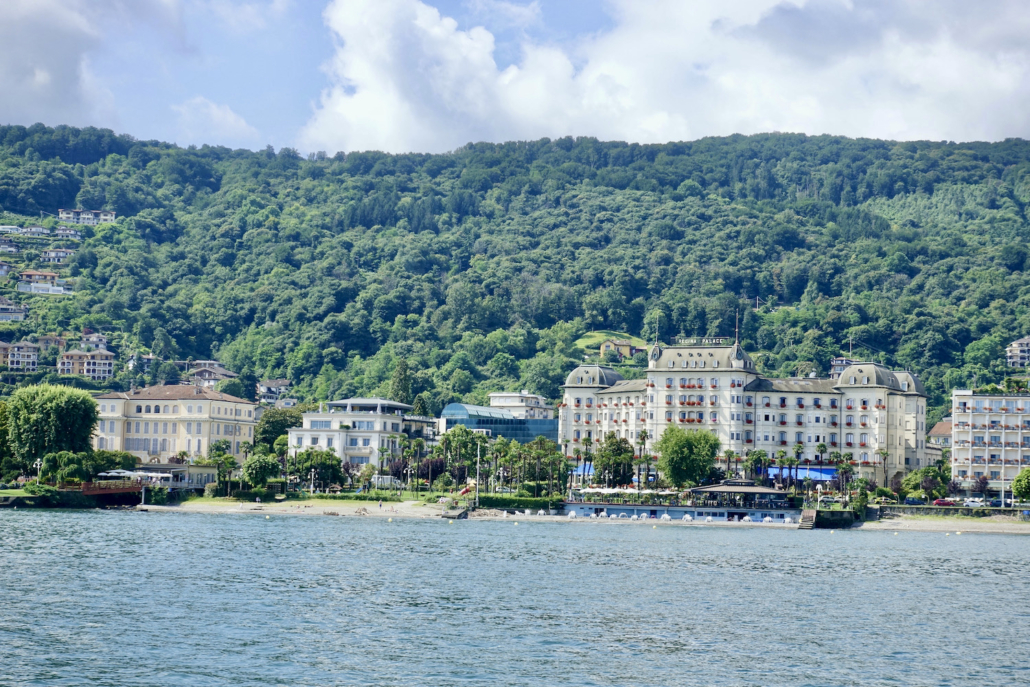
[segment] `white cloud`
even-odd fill
[[[0,4],[0,74],[0,122],[7,122],[115,126],[117,121],[112,94],[91,70],[89,55],[101,47],[109,32],[116,33],[127,25],[140,21],[156,21],[175,28],[179,22],[178,0],[26,0],[3,0]]]
[[[179,130],[188,143],[203,143],[215,140],[230,144],[254,143],[260,133],[227,105],[215,103],[202,96],[196,96],[180,104],[172,106],[178,117]]]
[[[994,139],[1030,135],[1030,122],[1023,115],[1030,101],[1030,15],[1020,0],[940,1],[930,4],[916,0],[739,0],[730,4],[722,0],[609,0],[615,27],[573,46],[543,45],[525,38],[519,63],[501,70],[494,60],[494,36],[482,27],[460,31],[456,22],[420,0],[332,0],[323,16],[339,43],[326,69],[330,83],[299,138],[303,148],[333,150],[443,151],[471,141],[583,135],[646,142],[779,130],[909,139]]]

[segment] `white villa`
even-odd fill
[[[427,445],[435,441],[435,422],[433,418],[410,415],[411,405],[380,398],[351,398],[320,404],[320,411],[304,413],[302,427],[289,429],[290,454],[294,455],[307,449],[328,450],[339,456],[342,462],[356,464],[371,463],[380,468],[399,454],[399,440],[402,436],[425,439]]]

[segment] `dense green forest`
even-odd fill
[[[726,137],[660,145],[629,144],[585,138],[468,145],[450,154],[316,153],[303,158],[291,149],[252,151],[215,147],[181,148],[97,129],[0,126],[0,221],[25,223],[63,207],[115,209],[119,221],[91,230],[66,273],[77,281],[75,297],[33,299],[31,321],[0,325],[3,338],[84,326],[122,333],[123,347],[173,357],[218,358],[232,370],[258,377],[289,377],[303,400],[388,393],[396,361],[408,361],[412,395],[421,393],[434,411],[453,398],[482,403],[490,390],[527,388],[555,398],[567,371],[584,355],[574,341],[597,327],[670,341],[677,335],[732,335],[739,312],[742,338],[768,374],[825,372],[830,358],[854,345],[855,355],[918,371],[939,410],[952,387],[1000,379],[1003,344],[1030,331],[1030,254],[1027,249],[1030,143],[897,142],[783,134]]]

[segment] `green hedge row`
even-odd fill
[[[481,494],[479,498],[479,503],[482,508],[504,508],[524,509],[529,508],[535,511],[541,509],[545,510],[558,508],[563,501],[560,499],[555,499],[509,496],[503,495],[489,495]]]

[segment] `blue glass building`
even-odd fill
[[[474,431],[480,431],[486,433],[493,438],[503,437],[509,440],[515,440],[523,444],[533,441],[540,435],[556,443],[558,439],[558,419],[523,419],[515,417],[510,411],[495,408],[455,403],[451,403],[442,410],[441,417],[445,424],[444,431],[448,431],[455,426],[463,425]]]

